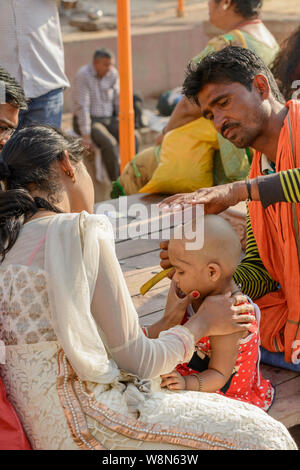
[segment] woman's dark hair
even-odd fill
[[[245,86],[251,92],[253,80],[257,74],[264,74],[268,80],[274,98],[281,103],[286,103],[279,90],[276,82],[270,70],[264,63],[260,57],[250,50],[235,46],[229,46],[219,51],[212,53],[207,56],[197,65],[192,61],[188,67],[182,91],[187,98],[192,99],[195,103],[199,105],[198,97],[198,93],[202,90],[204,86],[210,83],[229,83],[238,82]]]
[[[4,260],[6,254],[12,247],[16,241],[23,223],[35,214],[39,209],[43,209],[56,212],[62,212],[54,205],[59,202],[61,186],[54,163],[62,159],[64,152],[68,150],[70,161],[75,165],[81,161],[84,153],[84,148],[80,140],[72,138],[57,129],[47,126],[31,126],[22,129],[14,134],[4,146],[0,155],[0,180],[2,184],[0,191],[0,263]],[[33,197],[28,189],[39,190],[45,194],[45,198]]]
[[[282,42],[279,52],[275,58],[273,63],[271,66],[271,70],[278,83],[280,90],[287,100],[291,99],[293,81],[300,80],[300,26],[295,31]]]
[[[263,0],[232,0],[232,2],[231,2],[234,7],[235,12],[239,14],[245,18],[250,18],[258,15],[262,6],[263,2]],[[214,0],[217,2],[215,3],[220,3],[221,0]]]
[[[0,85],[4,87],[5,97],[5,102],[13,105],[21,109],[27,109],[27,104],[24,92],[21,86],[17,82],[5,69],[0,66]]]

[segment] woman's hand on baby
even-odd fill
[[[161,331],[167,330],[181,323],[185,314],[188,305],[194,300],[200,297],[200,293],[198,291],[194,291],[188,295],[184,297],[180,296],[180,291],[176,287],[175,281],[172,281],[169,291],[164,315],[162,318],[155,323],[147,327],[148,331],[148,337],[153,339],[158,337]]]
[[[200,319],[201,317],[202,326],[205,330],[205,335],[210,336],[226,335],[247,330],[253,321],[255,321],[254,309],[252,305],[247,303],[247,298],[241,295],[232,298],[230,292],[226,293],[228,294],[211,296],[206,297],[196,314]],[[241,303],[243,305],[236,305]]]
[[[197,291],[193,291],[189,294],[183,297],[179,295],[181,290],[177,289],[175,281],[172,280],[168,295],[164,316],[165,319],[168,320],[169,328],[176,325],[180,324],[182,321],[189,303],[190,304],[198,298],[200,297],[200,293]]]
[[[161,380],[162,378],[161,384],[161,388],[167,387],[168,389],[173,390],[185,390],[186,386],[186,384],[185,377],[181,376],[176,370],[173,370],[173,371],[167,374],[161,375]]]

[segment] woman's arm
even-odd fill
[[[179,297],[179,293],[174,281],[172,281],[170,287],[167,300],[164,314],[162,318],[155,323],[151,325],[147,325],[145,333],[148,337],[153,339],[158,337],[161,332],[173,327],[181,324],[187,308],[194,300],[200,296],[199,291],[193,291],[188,295],[184,297]]]
[[[99,239],[99,268],[91,307],[92,313],[105,346],[120,368],[140,376],[149,378],[154,377],[170,371],[179,363],[189,361],[194,351],[194,345],[200,338],[208,334],[221,334],[225,332],[231,333],[248,327],[242,323],[249,322],[252,318],[248,315],[239,315],[239,307],[233,307],[231,298],[224,296],[215,296],[205,300],[196,314],[184,326],[178,326],[170,330],[162,332],[157,339],[150,339],[145,336],[140,328],[138,316],[133,304],[111,240],[105,239]]]

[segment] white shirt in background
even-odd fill
[[[56,0],[0,0],[0,65],[8,71],[19,83],[23,88],[27,98],[36,98],[56,89],[68,87],[69,83],[64,71],[64,55],[60,24]]]

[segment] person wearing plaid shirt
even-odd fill
[[[96,51],[94,54],[92,63],[86,65],[80,68],[75,77],[73,87],[73,112],[74,116],[73,123],[74,131],[82,136],[84,142],[88,147],[94,142],[101,150],[103,160],[109,176],[112,181],[116,180],[120,174],[118,141],[119,137],[119,125],[118,121],[119,103],[119,77],[117,69],[114,66],[114,57],[111,51],[103,48]]]

